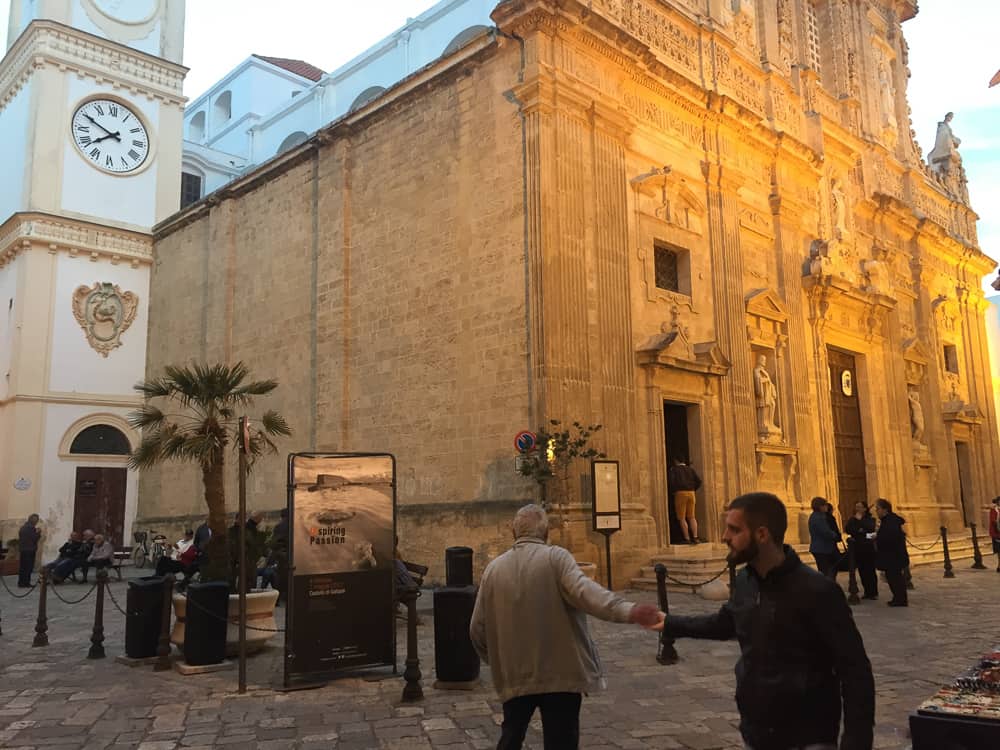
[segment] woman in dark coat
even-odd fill
[[[864,599],[874,600],[878,598],[877,575],[875,569],[875,550],[874,539],[876,528],[876,522],[869,510],[867,503],[860,501],[855,504],[855,514],[845,523],[845,531],[848,537],[849,548],[853,551],[855,563],[864,591]]]
[[[826,512],[827,500],[822,497],[814,497],[811,504],[813,511],[809,518],[808,525],[810,536],[810,552],[814,558],[819,572],[835,581],[839,554],[837,544],[840,534],[831,529]]]
[[[889,606],[900,607],[908,606],[908,601],[904,573],[904,569],[910,564],[906,546],[906,535],[902,528],[905,520],[892,512],[892,504],[882,497],[875,502],[876,512],[880,520],[876,538],[876,568],[885,571],[887,581],[892,592],[892,599],[888,602]]]

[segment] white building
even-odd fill
[[[328,74],[302,61],[252,55],[187,106],[184,118],[183,191],[182,205],[187,205],[218,189],[242,173],[307,140],[315,131],[348,113],[359,110],[420,69],[478,37],[494,31],[490,15],[499,0],[442,0],[360,55]]]
[[[131,387],[144,377],[152,226],[176,211],[179,206],[184,69],[182,55],[185,0],[12,0],[7,48],[0,67],[0,244],[0,536],[7,542],[31,512],[40,514],[45,535],[45,556],[51,556],[71,529],[88,527],[111,535],[115,544],[130,544],[138,478],[126,469],[127,455],[138,439],[124,417],[140,401]]]

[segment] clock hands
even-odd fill
[[[107,135],[93,141],[94,143],[99,142],[108,138],[115,138],[119,143],[121,140],[120,134],[117,130],[113,133],[94,119],[94,118],[83,112],[84,117],[92,123],[104,131]]]

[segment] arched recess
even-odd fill
[[[213,111],[213,120],[215,125],[224,123],[231,119],[232,95],[231,91],[227,90],[218,96],[215,101]]]
[[[473,40],[490,31],[490,27],[483,25],[475,25],[465,29],[453,38],[445,48],[442,53],[442,57],[452,54],[460,49]]]
[[[120,416],[108,413],[98,413],[88,415],[74,422],[65,432],[60,443],[59,450],[59,458],[78,460],[84,459],[88,462],[105,461],[123,464],[127,462],[129,453],[137,447],[140,439],[138,433]],[[93,452],[95,445],[99,445],[105,441],[111,452]],[[124,446],[120,441],[124,437]],[[122,447],[127,452],[121,453]]]
[[[188,127],[188,140],[197,143],[203,143],[205,136],[205,131],[206,117],[204,111],[200,111],[192,117]]]
[[[280,154],[303,143],[308,139],[308,135],[302,131],[295,131],[284,139],[279,146],[276,154]]]
[[[353,112],[359,109],[375,99],[386,91],[386,87],[376,85],[368,88],[361,92],[355,99],[349,107],[348,112]]]

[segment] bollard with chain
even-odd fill
[[[680,660],[674,644],[674,639],[666,633],[666,623],[660,634],[656,659],[659,664],[664,665],[675,664]],[[658,604],[661,610],[669,616],[669,604],[666,586],[667,568],[661,563],[657,563],[654,567],[657,583]]]
[[[163,671],[171,669],[170,652],[170,632],[172,597],[174,576],[171,574],[164,577],[161,627],[157,650],[157,660],[154,666],[154,671]]]
[[[970,523],[974,555],[974,562],[971,569],[984,569],[987,567],[983,564],[983,560],[977,537],[977,528],[975,523]]]
[[[97,596],[95,608],[95,616],[90,648],[87,655],[87,659],[96,659],[105,658],[105,651],[103,645],[104,637],[103,618],[104,596],[108,575],[106,568],[102,567],[96,571],[97,587]]]
[[[951,561],[949,551],[947,533],[947,528],[941,525],[940,530],[943,545],[944,565],[944,578],[954,578],[955,575]]]
[[[40,647],[49,645],[47,634],[47,594],[48,574],[47,569],[43,568],[39,573],[39,595],[40,593],[37,619],[35,627],[35,635],[32,644],[33,647]]]
[[[847,543],[847,549],[849,568],[849,595],[847,600],[850,605],[860,604],[859,589],[857,579],[856,563],[855,548],[853,544]]]
[[[407,591],[400,596],[407,606],[407,655],[403,677],[405,681],[402,697],[402,702],[412,702],[422,700],[424,697],[420,681],[422,676],[420,669],[418,651],[416,602],[419,591]]]

